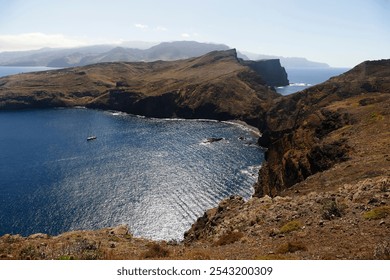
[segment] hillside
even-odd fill
[[[184,60],[168,62],[164,61],[128,63],[106,63],[74,68],[51,71],[22,74],[0,78],[0,109],[13,109],[82,106],[94,108],[118,110],[134,114],[156,117],[212,118],[221,120],[238,119],[257,125],[259,112],[264,112],[272,100],[278,96],[273,90],[269,89],[266,83],[258,73],[250,68],[241,64],[237,57],[235,50],[212,52],[201,57]],[[278,71],[285,71],[280,66]]]
[[[289,96],[276,99],[270,110],[262,117],[259,129],[263,133],[259,140],[259,144],[267,148],[266,161],[260,170],[253,198],[247,202],[235,197],[225,200],[217,207],[206,212],[185,235],[185,241],[191,243],[217,242],[222,238],[229,238],[254,245],[257,243],[262,245],[252,250],[257,258],[343,259],[390,259],[390,97],[390,60],[364,62],[343,75],[330,79],[324,83]]]
[[[388,170],[389,163],[387,157],[390,148],[389,125],[390,103],[389,95],[390,91],[390,60],[364,62],[346,73],[325,82],[292,95],[280,98],[263,117],[259,129],[264,133],[259,140],[259,144],[269,149],[266,154],[267,164],[262,168],[256,194],[260,196],[268,194],[273,196],[313,175],[327,170],[337,164],[343,167],[339,175],[333,172],[327,178],[327,184],[333,179],[347,182],[371,176],[365,174],[389,175]],[[314,182],[320,188],[324,188],[320,181]],[[349,171],[348,176],[341,176],[340,174]],[[353,168],[349,167],[353,161]]]
[[[267,148],[266,161],[261,168],[253,197],[248,201],[232,196],[222,201],[217,207],[207,210],[184,235],[184,242],[170,241],[157,242],[133,237],[124,226],[94,231],[82,231],[65,233],[54,237],[38,234],[27,237],[16,235],[6,235],[0,238],[0,258],[5,259],[203,259],[390,259],[390,97],[390,60],[364,62],[346,73],[324,83],[289,96],[279,97],[267,101],[264,111],[258,111],[260,129],[262,133],[258,143]],[[197,67],[206,61],[210,62],[210,55],[196,60]]]

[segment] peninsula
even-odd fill
[[[263,113],[267,110],[273,99],[280,96],[268,86],[288,85],[286,72],[278,60],[251,62],[245,62],[238,59],[236,51],[233,49],[225,51],[215,51],[201,57],[175,61],[168,61],[121,63],[103,63],[80,67],[43,72],[29,73],[0,78],[0,109],[14,109],[83,106],[90,108],[109,109],[150,117],[206,118],[219,120],[238,119],[257,126],[259,113]],[[261,75],[265,72],[270,72],[274,75]]]

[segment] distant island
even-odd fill
[[[29,66],[66,67],[83,66],[96,63],[107,62],[135,62],[139,61],[150,62],[160,60],[169,61],[181,59],[186,59],[203,55],[213,51],[221,51],[230,49],[230,47],[224,44],[202,43],[194,41],[175,41],[173,42],[164,42],[150,46],[151,44],[137,42],[128,44],[123,46],[103,45],[98,45],[75,48],[60,49],[52,48],[45,48],[38,50],[27,51],[5,52],[0,53],[0,65],[5,66]],[[309,61],[305,58],[288,58],[280,56],[271,56],[237,51],[238,57],[245,60],[264,60],[279,59],[283,67],[330,67],[327,64]]]
[[[255,60],[264,60],[275,59],[279,59],[282,65],[287,68],[327,68],[331,67],[328,64],[324,63],[311,61],[305,58],[297,57],[288,57],[269,55],[260,54],[256,54],[248,52],[243,52],[243,53],[248,59]]]

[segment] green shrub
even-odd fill
[[[369,211],[364,213],[363,216],[365,219],[372,220],[381,219],[387,217],[390,213],[390,206],[379,206],[381,207],[377,207]]]
[[[292,220],[284,225],[280,228],[280,232],[278,233],[284,234],[282,233],[287,233],[298,230],[302,228],[302,225],[300,221],[296,220]]]
[[[74,260],[74,257],[69,255],[63,255],[59,257],[58,260]]]

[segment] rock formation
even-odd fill
[[[352,176],[345,177],[346,182],[363,176],[368,172],[384,174],[388,163],[383,155],[388,155],[390,145],[389,141],[390,87],[390,60],[364,62],[346,73],[298,93],[277,99],[271,109],[261,118],[260,130],[263,136],[258,140],[260,145],[267,148],[266,161],[259,173],[259,180],[256,186],[255,195],[260,196],[267,194],[273,196],[280,194],[282,190],[290,187],[304,180],[314,174],[327,170],[338,163],[355,161],[361,156],[361,160],[367,162],[375,153],[377,164],[360,169]],[[370,153],[363,153],[364,150],[370,150]],[[336,178],[336,174],[329,175]]]
[[[82,67],[70,68],[52,71],[22,74],[6,77],[0,79],[0,109],[39,108],[61,106],[86,106],[90,108],[111,109],[145,116],[154,117],[208,118],[221,120],[234,119],[240,119],[257,126],[259,114],[264,113],[273,99],[280,96],[266,86],[266,80],[250,68],[240,63],[235,50],[215,51],[201,57],[184,60],[167,62],[161,61],[146,63],[142,62],[132,63],[103,63]]]
[[[266,60],[257,60],[259,61],[242,60],[241,63],[249,67],[261,76],[266,81],[267,85],[272,86],[285,86],[289,85],[289,81],[285,69],[281,65],[279,59],[270,59]]]
[[[343,75],[333,78],[324,83],[292,95],[276,99],[272,107],[261,118],[260,128],[262,135],[259,140],[259,144],[267,148],[266,161],[260,169],[254,195],[249,201],[245,202],[242,198],[234,196],[224,200],[215,208],[207,210],[192,226],[185,234],[184,243],[189,244],[211,244],[237,250],[238,246],[228,245],[237,243],[244,247],[254,246],[249,251],[254,254],[259,248],[258,259],[287,259],[291,258],[310,259],[390,259],[390,133],[390,60],[364,62]]]

